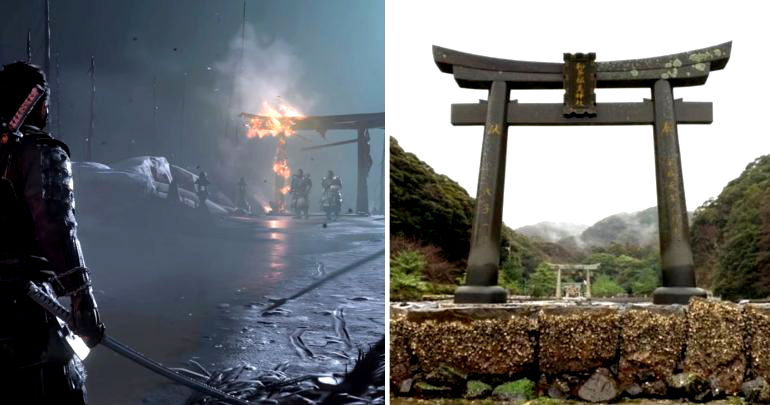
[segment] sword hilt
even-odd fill
[[[27,294],[30,298],[49,312],[66,322],[67,324],[71,324],[71,315],[69,310],[68,310],[41,288],[34,283],[30,281],[27,287]]]
[[[251,405],[255,403],[234,397],[224,392],[205,383],[186,377],[171,370],[161,364],[150,359],[126,345],[107,335],[105,335],[101,343],[104,346],[148,369],[174,381],[204,394],[234,405]],[[30,281],[27,286],[27,295],[33,300],[50,313],[69,323],[71,319],[70,312],[63,306],[40,287]]]

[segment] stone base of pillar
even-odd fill
[[[503,287],[497,286],[469,286],[467,285],[458,287],[455,291],[454,298],[454,302],[459,304],[462,303],[507,303],[507,292]]]
[[[689,301],[691,297],[707,297],[707,293],[705,290],[695,287],[659,287],[653,291],[653,304],[665,305],[674,304],[688,305]]]

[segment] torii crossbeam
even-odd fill
[[[653,300],[656,304],[687,303],[691,296],[704,296],[706,291],[696,288],[683,183],[677,128],[677,124],[710,124],[712,120],[712,104],[688,102],[673,99],[673,87],[704,85],[710,72],[723,69],[730,58],[731,42],[715,46],[661,57],[605,62],[595,62],[595,54],[564,54],[564,63],[531,62],[485,57],[433,46],[434,61],[442,72],[452,74],[461,88],[488,89],[488,100],[475,104],[453,104],[451,117],[453,125],[481,125],[485,126],[466,285],[458,288],[455,294],[455,302],[505,302],[507,297],[505,290],[497,285],[508,126],[514,125],[653,125],[663,286],[654,291]],[[633,103],[596,103],[594,88],[651,88],[652,99]],[[511,89],[565,89],[564,102],[560,104],[526,104],[508,100]]]
[[[357,138],[350,140],[305,148],[303,150],[317,149],[337,146],[350,143],[358,143],[356,212],[361,213],[369,213],[368,192],[367,178],[372,164],[369,141],[370,142],[369,129],[385,127],[385,112],[380,113],[371,113],[336,115],[292,117],[294,130],[315,130],[324,137],[328,130],[357,130]],[[240,116],[249,119],[257,118],[263,120],[271,118],[254,114],[241,113]]]

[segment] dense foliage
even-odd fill
[[[415,300],[420,298],[424,292],[428,291],[428,286],[421,278],[422,273],[427,263],[424,258],[419,252],[412,250],[402,250],[391,256],[390,263],[390,283],[391,295],[397,300]]]
[[[717,198],[709,201],[696,210],[691,231],[693,250],[699,284],[728,299],[749,298],[762,298],[770,296],[770,155],[765,155],[750,163],[739,177],[728,183]]]
[[[461,186],[446,176],[435,173],[432,168],[420,160],[413,154],[404,152],[395,139],[390,137],[390,224],[391,234],[421,241],[441,248],[446,259],[450,261],[462,261],[467,258],[472,220],[473,201]]]

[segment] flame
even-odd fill
[[[285,103],[280,103],[276,107],[265,101],[262,103],[262,107],[257,117],[252,117],[246,125],[248,129],[247,134],[247,138],[263,138],[269,136],[275,137],[282,133],[285,136],[292,136],[295,132],[293,128],[297,120],[304,118],[304,115],[295,108]]]
[[[285,212],[287,208],[284,196],[289,193],[290,188],[288,184],[291,174],[286,151],[286,140],[295,133],[294,128],[296,121],[304,118],[303,114],[289,104],[281,102],[275,106],[265,101],[257,115],[250,119],[247,125],[247,138],[263,138],[269,136],[276,137],[278,140],[272,169],[276,176],[274,200],[270,202],[276,212]]]
[[[291,175],[291,171],[289,167],[286,159],[282,159],[274,161],[273,166],[273,172],[277,175],[282,177],[287,180]]]

